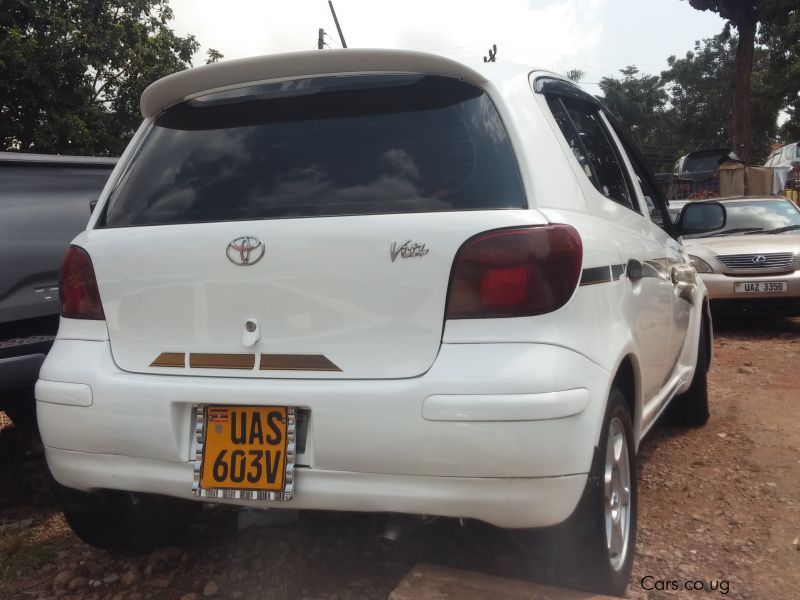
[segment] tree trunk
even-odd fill
[[[738,22],[734,23],[738,33],[738,40],[735,58],[733,88],[733,96],[731,130],[731,148],[742,161],[749,162],[751,158],[751,145],[752,141],[751,128],[752,109],[751,104],[751,78],[753,66],[755,37],[757,25],[757,19],[754,13],[751,18],[745,16]]]

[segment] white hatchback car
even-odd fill
[[[695,426],[708,419],[706,384],[712,337],[707,298],[641,158],[594,98],[555,74],[499,63],[470,67],[435,55],[398,51],[348,50],[279,55],[220,63],[181,72],[150,85],[141,99],[144,122],[116,167],[85,231],[75,239],[61,266],[61,328],[36,385],[39,426],[67,519],[84,541],[106,548],[143,550],[181,534],[202,502],[226,502],[254,507],[394,512],[478,519],[517,531],[525,542],[541,538],[530,528],[549,528],[560,540],[541,554],[582,586],[620,593],[630,577],[636,528],[636,453],[640,440],[671,401],[679,417]]]

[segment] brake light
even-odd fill
[[[76,319],[105,320],[95,274],[91,260],[87,252],[82,248],[75,246],[70,246],[61,263],[59,277],[60,311],[62,317]]]
[[[554,311],[564,305],[572,295],[580,278],[582,262],[582,244],[578,232],[570,225],[555,224],[544,226],[496,230],[480,234],[466,241],[457,253],[453,264],[447,302],[446,319],[454,319],[533,316]]]

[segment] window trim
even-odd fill
[[[669,214],[667,201],[660,186],[635,143],[617,118],[604,109],[604,116],[617,138],[632,166],[636,166],[641,170],[654,194],[652,198],[654,204],[662,215],[663,227],[656,224],[648,217],[649,221],[675,239],[680,237]]]
[[[594,116],[603,115],[599,117],[599,123],[605,139],[610,146],[620,168],[623,179],[628,191],[632,205],[628,205],[622,202],[604,195],[597,187],[593,181],[589,181],[590,185],[605,199],[642,216],[641,203],[638,198],[628,169],[612,129],[609,128],[604,118],[604,109],[600,103],[586,101],[572,96],[565,97],[576,105],[578,110],[588,106],[592,109],[585,114]],[[581,139],[576,126],[562,95],[552,94],[551,96],[557,100],[568,121],[575,139],[581,144],[581,148],[584,154],[589,155]],[[594,166],[591,162],[587,162],[595,179],[598,183],[600,179],[595,170]],[[559,132],[564,138],[564,131]]]

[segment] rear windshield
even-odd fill
[[[522,208],[526,205],[517,167],[505,129],[491,101],[480,88],[452,78],[417,75],[366,75],[304,79],[219,92],[178,104],[159,115],[113,191],[100,226],[115,227],[277,218]]]
[[[719,162],[722,157],[726,156],[726,152],[722,152],[715,154],[701,154],[687,157],[684,166],[684,172],[691,172],[714,171],[719,167]]]

